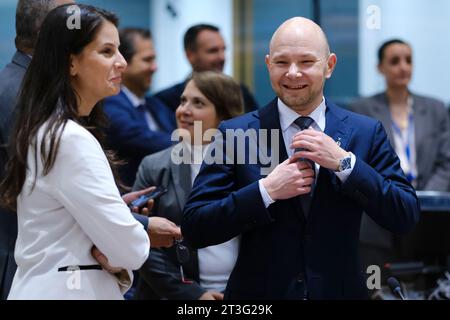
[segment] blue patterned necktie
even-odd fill
[[[303,195],[300,196],[300,201],[305,217],[307,217],[311,206],[312,198],[312,192],[314,184],[314,181],[311,187],[311,193]],[[304,117],[302,116],[298,118],[293,122],[299,127],[301,131],[306,129],[310,127],[314,121],[313,119],[309,117]],[[311,167],[314,172],[314,176],[315,174],[315,165],[313,161],[309,159],[301,158],[297,161],[301,162],[305,162],[310,163]],[[304,148],[297,148],[296,147],[295,152],[297,152],[305,150]]]
[[[304,117],[302,116],[298,118],[293,122],[300,128],[301,132],[302,131],[310,127],[314,121],[313,119],[309,117]],[[302,162],[306,162],[310,163],[313,170],[315,169],[315,166],[313,161],[309,159],[301,158],[298,160]],[[295,152],[297,152],[305,150],[304,148],[299,148],[295,149]]]

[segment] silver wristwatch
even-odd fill
[[[337,170],[335,171],[340,172],[350,169],[351,169],[351,153],[349,152],[347,156],[339,160],[339,165]]]

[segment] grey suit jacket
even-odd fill
[[[417,190],[449,191],[450,183],[450,120],[447,109],[443,103],[435,99],[412,94],[414,102],[413,106],[415,126],[415,133],[418,175],[417,182]],[[350,108],[354,111],[375,118],[381,121],[388,135],[391,144],[394,145],[388,101],[385,93],[381,93],[371,97],[363,99],[352,104]]]
[[[157,299],[164,298],[172,300],[184,299],[189,300],[196,300],[206,291],[199,284],[198,258],[196,250],[190,249],[190,261],[182,266],[186,277],[195,281],[191,284],[186,284],[181,282],[180,266],[177,259],[175,246],[167,249],[151,249],[149,257],[139,271],[140,277],[136,294],[136,299]],[[190,166],[185,164],[178,165],[171,162],[171,155],[172,147],[144,158],[139,167],[133,190],[140,190],[152,186],[164,186],[169,191],[157,200],[152,211],[155,215],[164,217],[179,225],[181,224],[184,206],[191,190],[191,171]]]
[[[11,62],[0,72],[0,174],[3,178],[4,167],[8,159],[6,145],[9,139],[9,134],[13,120],[13,113],[16,102],[19,89],[26,71],[31,60],[29,56],[21,52],[17,51],[13,57]],[[17,235],[17,218],[15,214],[4,209],[0,209],[0,294],[2,299],[6,299],[13,279],[16,268],[14,257],[14,248]]]
[[[435,99],[412,94],[414,102],[412,107],[414,112],[417,165],[418,172],[417,185],[417,190],[424,190],[447,191],[450,183],[450,120],[446,108],[443,103]],[[386,93],[380,93],[373,96],[359,100],[350,105],[351,110],[377,119],[381,121],[393,146],[394,142],[388,101]],[[361,231],[360,238],[362,243],[369,244],[385,248],[392,248],[393,244],[394,236],[388,231],[379,226],[371,219],[367,215],[363,215],[361,225]]]

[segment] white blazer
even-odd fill
[[[142,226],[132,216],[129,209],[123,201],[116,186],[108,161],[99,143],[86,129],[74,122],[69,120],[63,131],[57,156],[53,167],[49,173],[44,176],[40,148],[45,125],[40,128],[37,135],[38,153],[35,160],[34,148],[29,148],[27,161],[28,167],[25,184],[17,200],[18,228],[18,236],[15,249],[15,258],[18,266],[8,299],[123,299],[123,293],[130,287],[119,284],[116,277],[103,270],[57,271],[60,267],[98,265],[90,253],[93,245],[106,255],[111,265],[127,269],[132,281],[132,270],[139,269],[148,257],[150,245],[148,235]]]

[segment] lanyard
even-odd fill
[[[405,154],[408,162],[409,168],[409,172],[405,173],[407,178],[409,182],[413,182],[412,181],[417,178],[413,171],[413,162],[411,149],[414,142],[414,117],[411,111],[408,117],[408,125],[406,138],[402,131],[396,123],[391,119],[393,130],[394,128],[394,134],[397,135],[402,142],[403,146],[401,146],[405,148]]]

